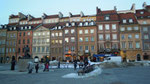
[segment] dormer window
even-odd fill
[[[4,27],[7,28],[6,24]]]
[[[133,19],[129,19],[129,23],[133,23]]]
[[[21,27],[21,30],[23,30],[23,27]]]
[[[147,22],[145,21],[143,21],[143,24],[147,24]]]
[[[58,29],[61,29],[61,26],[59,26]]]
[[[16,27],[14,27],[14,30],[16,30]]]
[[[66,23],[67,28],[69,25],[69,23]]]
[[[85,22],[84,26],[88,26],[88,22]]]
[[[9,29],[12,30],[12,28]]]
[[[93,20],[91,23],[90,21],[90,25],[94,25],[94,24]]]
[[[75,26],[75,23],[73,21],[72,26]]]
[[[79,26],[82,26],[84,24],[80,23]]]
[[[25,26],[25,29],[27,29],[27,26]]]
[[[57,29],[57,25],[54,29],[56,30]]]
[[[141,10],[140,14],[144,14],[143,10],[142,12]]]
[[[111,18],[109,16],[105,16],[105,20],[109,20]]]
[[[31,29],[31,26],[29,26],[29,29]]]
[[[123,23],[126,23],[127,22],[126,19],[123,19]]]

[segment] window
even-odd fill
[[[123,19],[123,23],[126,23],[126,19]]]
[[[113,44],[112,47],[112,49],[118,49],[118,45],[117,44]]]
[[[33,52],[36,52],[36,47],[33,47]]]
[[[72,34],[76,31],[74,29],[71,29],[71,34]]]
[[[139,39],[139,34],[135,34],[135,38],[138,39]]]
[[[106,40],[110,40],[110,34],[106,34]]]
[[[21,44],[21,40],[19,40],[18,44]]]
[[[91,34],[94,33],[94,29],[91,29],[90,32]]]
[[[84,24],[80,23],[79,26],[82,26]]]
[[[136,26],[135,25],[134,30],[139,30],[138,26]]]
[[[130,49],[133,48],[132,42],[129,42],[129,47]]]
[[[58,36],[58,33],[55,33],[55,36]]]
[[[88,34],[88,30],[86,28],[85,33],[86,34]]]
[[[69,48],[67,45],[65,48],[66,53],[67,51],[68,53]]]
[[[103,34],[99,34],[99,40],[103,40]]]
[[[130,33],[128,36],[128,39],[132,39],[132,35]]]
[[[93,42],[94,41],[94,37],[91,37],[91,41]]]
[[[142,25],[143,24],[147,24],[147,21],[143,21]]]
[[[120,30],[121,31],[125,31],[125,27],[121,27]]]
[[[150,48],[149,44],[148,43],[144,43],[144,49],[147,50]]]
[[[23,41],[23,44],[25,44],[25,38]]]
[[[45,47],[42,47],[42,52],[45,52]]]
[[[83,34],[83,31],[81,30],[79,30],[79,34]]]
[[[136,42],[136,48],[140,48],[140,42]]]
[[[143,27],[143,31],[146,32],[148,31],[148,28],[147,27]]]
[[[117,39],[117,34],[113,34],[112,37],[113,39]]]
[[[59,43],[62,44],[62,40],[59,40]]]
[[[40,47],[38,47],[38,52],[40,52]]]
[[[112,24],[112,30],[116,30],[116,24]]]
[[[45,32],[43,32],[43,35],[45,35]]]
[[[91,47],[92,52],[93,51],[95,50],[93,44]]]
[[[133,23],[133,19],[129,19],[129,23]]]
[[[126,43],[124,42],[122,42],[122,47],[123,49],[126,48]]]
[[[83,42],[83,38],[81,36],[79,39],[79,42]]]
[[[20,53],[20,48],[18,48],[18,53]]]
[[[42,33],[38,33],[39,37],[41,34]]]
[[[50,32],[47,32],[47,35],[50,35]]]
[[[75,25],[74,21],[72,24],[71,22],[72,26],[76,26]]]
[[[24,31],[23,36],[25,36],[25,32]]]
[[[75,37],[71,37],[71,42],[75,42]]]
[[[88,22],[85,22],[84,26],[88,26]]]
[[[105,30],[109,30],[109,25],[107,23],[105,26]]]
[[[52,35],[52,37],[56,36],[53,34],[55,33],[50,34]]]
[[[47,39],[47,41],[48,43],[50,39]]]
[[[71,48],[71,51],[75,51],[75,47],[73,45]]]
[[[98,28],[99,30],[103,30],[103,25],[99,25]]]
[[[89,48],[88,46],[85,46],[85,52],[88,52]]]
[[[144,14],[143,10],[142,12],[141,10],[140,14]]]
[[[105,20],[109,20],[111,18],[109,16],[105,16]]]
[[[85,37],[85,42],[88,42],[88,37]]]
[[[38,34],[34,33],[34,37],[35,36]]]
[[[28,38],[27,43],[30,44],[30,39],[29,40]]]
[[[83,51],[83,46],[78,47],[80,48],[80,51]]]
[[[148,35],[144,35],[144,39],[148,39]]]
[[[59,32],[59,36],[62,36],[62,32]]]
[[[68,34],[69,32],[69,30],[65,30],[65,34]]]
[[[69,43],[67,42],[69,42],[69,38],[65,38],[65,42]]]
[[[127,27],[127,30],[130,31],[133,29],[131,27]]]

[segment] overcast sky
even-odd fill
[[[96,8],[97,6],[103,10],[110,10],[114,8],[114,6],[117,6],[117,9],[120,10],[125,10],[130,9],[133,3],[137,4],[136,5],[137,10],[138,9],[142,8],[143,1],[144,2],[146,2],[149,6],[150,4],[150,0],[0,0],[0,24],[7,24],[8,22],[9,15],[14,14],[18,14],[18,12],[21,12],[27,15],[28,14],[30,14],[36,17],[41,17],[42,14],[45,13],[48,15],[59,14],[57,13],[61,11],[64,15],[64,16],[68,16],[68,12],[71,12],[73,14],[79,14],[81,10],[82,11],[83,11],[85,15],[91,15],[96,14]]]

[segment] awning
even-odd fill
[[[104,57],[106,55],[102,54],[96,54],[98,55],[94,54],[93,53],[93,57]]]

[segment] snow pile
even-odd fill
[[[92,72],[84,74],[83,76],[78,76],[78,74],[76,73],[72,73],[62,76],[62,78],[84,78],[93,76],[97,76],[97,75],[101,74],[102,70],[101,68],[97,67],[96,66],[95,70],[92,71]]]

